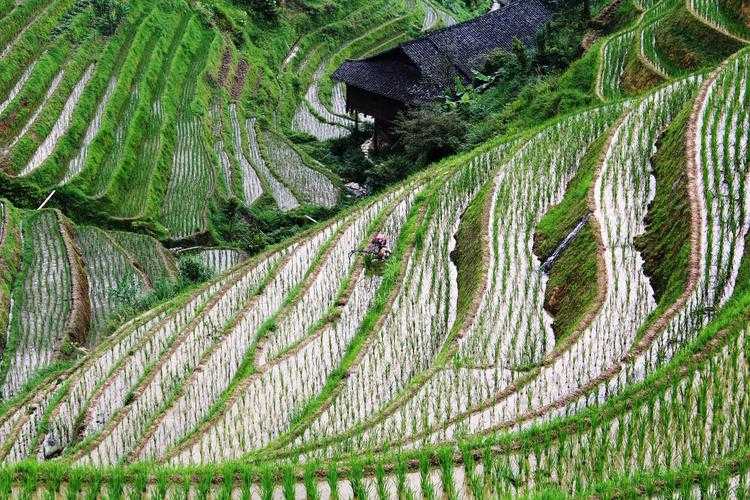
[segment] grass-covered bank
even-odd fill
[[[687,155],[685,141],[692,105],[687,105],[661,137],[655,154],[652,160],[653,174],[656,180],[656,191],[646,218],[646,232],[635,240],[636,247],[644,259],[644,270],[649,279],[659,306],[653,317],[658,317],[683,291],[686,285],[688,276],[688,262],[690,251],[690,209],[688,191]]]
[[[599,229],[588,219],[585,225],[547,270],[548,280],[545,292],[545,309],[554,318],[552,326],[557,340],[561,340],[580,328],[580,320],[587,316],[596,302],[599,291],[598,267],[599,251],[594,232]],[[542,263],[548,260],[571,233],[590,213],[589,198],[597,168],[605,152],[609,131],[599,138],[588,150],[582,159],[581,166],[568,186],[563,200],[545,214],[536,227],[533,250]]]

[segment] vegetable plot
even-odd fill
[[[657,32],[659,31],[659,26],[662,21],[660,18],[650,23],[646,24],[641,28],[640,35],[640,55],[645,64],[659,75],[668,79],[671,77],[670,70],[667,69],[668,65],[661,56],[656,47]]]
[[[5,45],[1,53],[0,51],[0,59],[6,59],[11,52],[29,30],[34,27],[37,22],[44,24],[48,19],[48,13],[70,6],[73,0],[60,0],[49,2],[42,0],[33,0],[24,3],[18,7],[6,18],[2,20],[3,34],[0,38],[0,45]]]
[[[173,239],[181,239],[205,231],[207,222],[208,196],[214,189],[214,181],[211,165],[201,142],[201,124],[198,117],[184,118],[177,123],[175,151],[169,185],[162,210],[162,223],[168,228]]]
[[[128,139],[134,132],[132,125],[143,97],[143,78],[154,54],[158,38],[163,38],[159,26],[158,11],[153,11],[138,28],[134,41],[123,64],[127,71],[124,75],[121,70],[117,83],[113,100],[117,107],[108,112],[113,113],[108,119],[106,133],[113,135],[109,138],[101,131],[99,135],[105,146],[104,157],[99,159],[98,165],[92,165],[92,158],[88,162],[87,167],[91,167],[89,194],[97,198],[103,198],[112,185],[119,168],[128,153]]]
[[[225,147],[223,139],[222,108],[220,97],[215,97],[215,101],[211,109],[213,124],[213,140],[214,151],[218,157],[225,183],[231,193],[232,179],[232,167],[230,159]]]
[[[691,175],[694,217],[691,262],[691,277],[686,291],[670,311],[650,326],[632,352],[625,356],[611,378],[569,399],[556,413],[569,414],[594,401],[601,402],[605,385],[607,395],[618,394],[628,385],[639,382],[675,355],[679,347],[692,340],[703,325],[709,322],[715,310],[726,302],[733,292],[738,273],[750,220],[747,195],[748,177],[747,150],[750,103],[747,91],[747,83],[750,76],[750,56],[745,52],[731,60],[704,83],[696,101],[687,138],[688,150],[688,168]],[[587,397],[589,391],[599,389],[597,398]]]
[[[246,303],[284,252],[271,255],[258,263],[244,267],[228,277],[218,293],[212,297],[190,322],[182,328],[170,328],[159,335],[159,346],[152,341],[131,358],[125,371],[121,371],[96,399],[88,411],[90,418],[86,434],[95,436],[92,443],[74,456],[77,461],[96,464],[115,463],[128,453],[149,422],[179,387],[181,382],[192,373],[204,353],[214,344],[221,341],[226,324],[245,307]],[[141,380],[144,364],[151,365],[150,373]],[[130,404],[124,399],[124,393],[129,389],[134,403]],[[125,391],[119,388],[124,384]]]
[[[425,0],[419,0],[415,2],[423,7],[425,15],[422,27],[422,31],[428,31],[435,28],[451,26],[457,22],[455,18],[446,12],[445,10],[436,8],[433,4]]]
[[[326,122],[335,125],[340,125],[347,128],[353,128],[355,124],[351,118],[346,117],[331,112],[322,104],[319,98],[319,86],[322,79],[325,75],[327,64],[323,62],[314,74],[312,83],[309,88],[305,96],[306,101],[316,115]],[[338,84],[339,90],[341,92],[341,84]],[[337,104],[340,108],[341,103]],[[341,101],[341,96],[338,97]],[[344,111],[343,115],[347,114]]]

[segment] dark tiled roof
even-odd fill
[[[516,37],[528,46],[532,44],[538,30],[550,18],[551,13],[542,0],[516,0],[516,2],[466,22],[438,30],[367,59],[345,61],[332,76],[335,80],[408,104],[420,104],[439,98],[454,80],[457,75],[467,82],[472,77],[472,71],[480,69],[486,56],[493,50],[499,48],[508,50],[512,48],[513,41]]]

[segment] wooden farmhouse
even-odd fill
[[[443,98],[455,84],[457,78],[467,84],[473,80],[475,71],[481,70],[488,55],[496,49],[512,50],[514,39],[518,39],[529,47],[534,43],[537,32],[550,18],[551,12],[542,0],[515,0],[477,18],[432,32],[376,55],[363,59],[346,61],[333,73],[333,80],[346,84],[346,108],[348,113],[359,113],[375,118],[375,149],[388,140],[388,133],[397,114],[406,108],[422,105]]]

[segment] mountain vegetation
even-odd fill
[[[392,148],[364,155],[362,144],[372,136],[372,121],[346,113],[345,88],[330,77],[343,60],[373,55],[420,35],[514,3],[473,0],[0,0],[0,420],[0,496],[7,498],[565,498],[569,497],[742,498],[750,495],[750,189],[750,5],[742,0],[550,0],[555,13],[530,46],[492,53],[472,82],[457,84],[438,101],[398,116]],[[386,238],[391,256],[381,262],[358,252],[379,235]],[[362,184],[368,195],[353,196],[350,182]]]

